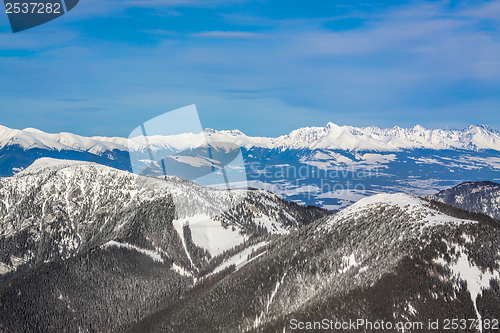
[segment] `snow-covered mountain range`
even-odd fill
[[[221,142],[231,142],[247,149],[256,147],[260,148],[285,150],[290,149],[321,149],[355,151],[397,151],[403,149],[431,149],[435,150],[450,149],[476,150],[489,149],[500,151],[500,132],[484,125],[470,126],[460,130],[427,129],[418,125],[411,128],[386,128],[370,127],[360,128],[349,126],[339,126],[330,122],[324,127],[306,127],[295,130],[288,134],[276,138],[262,137],[250,137],[238,130],[220,131],[208,129],[203,133],[190,133],[168,136],[152,136],[148,137],[150,149],[154,151],[165,149],[178,151],[197,147],[203,144],[206,136],[208,141]],[[50,134],[33,128],[18,130],[0,126],[0,149],[10,145],[18,145],[26,149],[70,150],[87,152],[98,155],[102,155],[109,151],[118,150],[126,151],[130,150],[139,151],[147,149],[142,141],[117,137],[85,137],[69,133]]]
[[[137,169],[142,170],[151,166],[151,157],[155,159],[156,169],[161,173],[162,165],[182,178],[195,179],[191,175],[207,174],[216,166],[222,166],[241,150],[243,160],[236,173],[246,174],[249,186],[269,190],[284,198],[302,204],[312,204],[333,210],[345,207],[366,196],[382,192],[405,192],[425,196],[466,181],[500,181],[500,132],[485,126],[470,126],[461,130],[432,130],[417,126],[407,129],[396,127],[389,129],[382,129],[374,127],[359,128],[329,124],[324,127],[305,127],[278,138],[250,137],[237,130],[229,131],[207,130],[199,134],[188,133],[172,136],[149,136],[147,145],[140,137],[130,140],[123,138],[92,137],[88,138],[68,133],[50,134],[33,129],[17,130],[0,127],[0,176],[9,176],[27,167],[40,157],[89,161],[128,171]],[[207,141],[212,148],[211,152],[206,149]]]
[[[103,154],[108,151],[116,150],[127,150],[127,139],[123,138],[91,137],[85,137],[66,132],[54,134],[48,133],[32,128],[27,128],[23,130],[11,129],[4,126],[0,126],[0,148],[5,148],[6,146],[17,145],[25,149],[35,149],[33,148],[52,150],[66,150],[85,151],[97,155]]]

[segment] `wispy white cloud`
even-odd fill
[[[102,16],[111,15],[109,16],[122,15],[125,10],[135,8],[149,8],[175,16],[181,14],[175,9],[182,8],[216,8],[222,6],[235,5],[249,1],[250,0],[87,0],[85,1],[80,1],[76,10],[70,13],[76,17],[88,17],[97,15]]]
[[[492,2],[487,2],[480,6],[475,6],[473,7],[469,6],[465,6],[461,8],[457,15],[464,17],[467,17],[479,19],[490,19],[494,20],[498,22],[500,18],[500,1],[490,1]]]
[[[468,20],[463,17],[482,12],[483,7],[475,10],[465,9],[452,13],[444,12],[441,6],[436,4],[416,6],[394,10],[358,29],[338,32],[319,29],[304,32],[290,37],[293,42],[295,53],[307,57],[328,57],[332,59],[349,57],[353,60],[371,59],[372,66],[383,66],[418,69],[419,73],[451,79],[467,78],[500,80],[500,40],[497,38],[499,31],[485,31],[478,29],[476,19],[478,15]],[[496,8],[491,3],[486,6]],[[500,15],[496,20],[500,24]]]
[[[304,125],[322,125],[329,121],[359,126],[376,125],[381,127],[444,124],[453,118],[453,126],[481,123],[492,125],[500,124],[500,43],[498,25],[484,30],[481,25],[485,21],[499,22],[500,15],[489,15],[500,8],[500,1],[448,9],[441,3],[413,3],[390,8],[366,16],[361,27],[338,31],[324,27],[325,18],[281,19],[254,16],[232,15],[220,16],[228,25],[196,33],[171,30],[168,25],[163,29],[142,30],[145,38],[155,39],[156,43],[137,46],[133,41],[104,41],[69,30],[58,43],[49,36],[24,36],[15,40],[0,35],[0,49],[32,49],[40,52],[28,59],[18,58],[3,59],[0,63],[0,97],[3,109],[14,114],[12,121],[29,118],[36,108],[48,115],[62,115],[59,121],[75,126],[85,126],[96,135],[95,123],[107,118],[120,123],[119,128],[126,128],[128,120],[133,125],[164,111],[194,103],[204,112],[205,126],[217,128],[239,128],[252,135],[276,135]],[[64,112],[69,108],[91,108],[97,106],[104,108],[90,114],[88,123],[76,112]],[[86,102],[63,103],[50,101],[51,97],[82,99]],[[29,89],[30,100],[18,92]]]
[[[151,35],[164,36],[178,36],[179,34],[178,32],[173,30],[155,29],[149,29],[142,32],[144,32]]]
[[[192,37],[204,38],[227,39],[262,39],[272,37],[268,34],[242,31],[206,31],[203,32],[191,34]]]

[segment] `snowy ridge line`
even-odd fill
[[[353,151],[397,151],[407,149],[426,149],[443,150],[447,149],[480,150],[490,149],[500,151],[500,132],[484,125],[470,126],[460,130],[427,129],[419,125],[409,128],[395,127],[391,128],[339,126],[330,122],[324,127],[306,127],[295,130],[288,134],[274,138],[270,137],[254,137],[248,136],[238,130],[229,130],[218,131],[211,129],[207,129],[202,133],[187,133],[169,136],[161,136],[157,135],[148,137],[149,146],[152,151],[165,150],[176,152],[186,149],[199,147],[205,143],[205,138],[209,142],[229,142],[248,149],[254,147],[285,150],[290,149],[331,149]],[[85,137],[69,133],[59,133],[53,134],[30,128],[18,130],[0,126],[0,149],[10,145],[18,145],[26,149],[36,148],[51,150],[65,150],[84,151],[97,155],[102,155],[107,151],[119,150],[124,151],[146,151],[147,147],[139,140],[116,137]]]
[[[64,169],[79,166],[91,166],[102,167],[102,165],[94,162],[85,161],[69,160],[58,159],[43,157],[36,159],[28,168],[19,171],[11,177],[18,178],[29,176],[36,176],[60,171]]]
[[[429,203],[417,196],[402,193],[392,194],[381,193],[361,199],[354,204],[340,211],[331,218],[326,224],[319,227],[318,230],[330,230],[336,223],[341,223],[351,217],[360,216],[377,206],[382,205],[387,207],[394,206],[398,207],[412,218],[408,223],[417,223],[421,224],[421,229],[427,227],[449,223],[459,224],[464,223],[477,223],[477,221],[456,218],[447,215],[429,207]]]
[[[89,137],[85,137],[70,133],[65,132],[54,134],[48,133],[32,128],[27,128],[23,130],[11,129],[0,125],[0,148],[10,145],[16,144],[21,146],[25,149],[37,148],[51,150],[67,150],[86,151],[94,154],[99,155],[106,151],[115,150],[127,150],[127,139],[123,138]]]
[[[101,248],[105,249],[109,247],[111,247],[126,248],[130,250],[134,250],[143,254],[153,259],[153,261],[164,263],[163,259],[161,258],[160,254],[153,251],[140,248],[136,246],[125,243],[121,243],[113,240],[111,240],[101,246]]]

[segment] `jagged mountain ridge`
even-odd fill
[[[428,198],[448,204],[465,210],[486,214],[500,221],[500,184],[493,182],[485,181],[483,182],[468,182],[462,183],[452,188],[441,191],[437,194],[428,196]]]
[[[330,122],[324,127],[306,127],[295,130],[288,134],[276,138],[262,137],[250,137],[238,130],[220,131],[208,129],[203,133],[198,134],[190,133],[168,136],[148,136],[149,145],[151,150],[166,150],[179,151],[191,148],[195,148],[203,144],[205,136],[209,141],[220,142],[231,142],[247,149],[255,147],[270,149],[326,149],[356,151],[395,151],[403,149],[453,149],[474,150],[487,149],[500,150],[500,132],[484,125],[470,126],[460,130],[427,129],[419,125],[409,128],[386,128],[370,127],[360,128],[349,126],[339,126]],[[0,130],[0,149],[10,145],[17,145],[27,149],[65,150],[84,151],[97,155],[101,155],[109,151],[119,150],[126,151],[130,149],[136,151],[142,151],[147,149],[142,141],[116,137],[85,137],[69,133],[52,134],[31,128],[20,130],[10,129],[1,125]]]
[[[242,180],[246,174],[249,186],[268,190],[299,204],[314,205],[333,210],[344,208],[363,197],[379,193],[393,193],[404,192],[425,196],[465,181],[500,180],[499,132],[486,126],[470,126],[462,130],[431,130],[418,126],[408,129],[401,128],[383,129],[373,127],[359,128],[329,124],[324,127],[306,127],[277,138],[250,137],[237,130],[231,131],[220,131],[208,130],[199,134],[188,133],[170,137],[154,136],[148,137],[150,152],[140,140],[130,140],[131,156],[127,147],[127,139],[98,137],[87,138],[67,133],[51,134],[32,129],[20,131],[0,127],[0,175],[9,176],[28,166],[41,157],[91,161],[128,171],[150,167],[150,153],[156,160],[160,174],[162,169],[159,159],[163,159],[169,172],[182,178],[195,179],[186,175],[206,174],[214,165],[223,166],[231,154],[226,152],[222,143],[241,148],[243,162],[238,165]],[[213,151],[223,159],[215,161],[210,158],[193,158],[192,154],[207,150],[196,148],[210,142]]]
[[[431,320],[441,319],[440,330],[443,330],[443,318],[479,318],[492,320],[500,315],[500,231],[498,222],[484,215],[472,214],[462,210],[403,194],[380,194],[360,201],[332,217],[328,217],[273,242],[266,253],[213,287],[189,299],[177,302],[146,318],[131,328],[128,332],[162,332],[167,331],[200,332],[292,332],[291,319],[301,322],[344,321],[360,319],[389,322],[422,322],[424,326]],[[404,330],[408,332],[428,331],[426,325],[422,329],[415,328]],[[373,330],[361,327],[354,331],[369,332]],[[452,216],[441,213],[445,207]]]

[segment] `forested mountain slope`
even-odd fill
[[[360,201],[332,217],[328,217],[281,238],[272,243],[266,253],[216,285],[188,299],[181,300],[146,318],[131,328],[129,332],[297,332],[297,322],[322,322],[324,318],[334,323],[360,319],[372,322],[379,321],[390,322],[394,327],[409,322],[422,323],[422,327],[407,328],[404,332],[429,332],[428,321],[440,320],[439,331],[445,331],[443,319],[481,319],[490,325],[500,314],[499,267],[500,261],[500,236],[499,223],[488,216],[466,212],[446,205],[403,194],[380,194]],[[361,326],[349,331],[374,332],[369,327]],[[463,331],[476,332],[476,328],[468,328]],[[317,328],[314,332],[324,331]]]
[[[0,304],[0,329],[6,332],[31,332],[110,331],[134,321],[177,300],[194,286],[207,280],[212,273],[222,275],[241,267],[247,262],[247,255],[282,234],[286,234],[331,213],[316,207],[304,207],[283,200],[268,192],[260,190],[243,190],[222,191],[203,187],[175,178],[161,179],[138,177],[133,174],[94,163],[41,159],[27,169],[13,176],[0,179]]]

